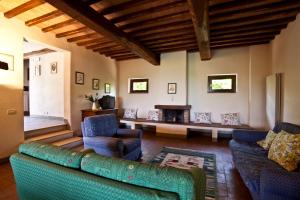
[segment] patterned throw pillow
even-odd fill
[[[288,171],[292,171],[298,168],[298,165],[300,161],[300,134],[291,134],[284,131],[279,132],[271,145],[268,155],[268,158],[276,162]]]
[[[234,125],[239,126],[240,124],[240,122],[239,113],[224,113],[226,114],[221,114],[221,117],[222,125]]]
[[[125,109],[124,115],[123,118],[134,119],[138,118],[137,117],[137,109]]]
[[[265,139],[263,140],[258,141],[257,144],[266,150],[270,150],[269,149],[272,143],[277,135],[277,134],[275,133],[271,130],[270,130],[267,135]]]
[[[158,121],[159,119],[159,111],[157,110],[151,110],[148,112],[147,119],[148,120]]]
[[[213,123],[211,121],[211,113],[207,112],[196,112],[194,113],[195,117],[195,123],[202,123],[209,124]]]

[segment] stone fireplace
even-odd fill
[[[159,109],[159,121],[161,121],[171,123],[189,123],[190,121],[190,113],[191,105],[155,105],[155,109]]]

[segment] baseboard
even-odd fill
[[[185,135],[174,134],[168,133],[161,133],[157,132],[156,135],[156,136],[167,137],[172,138],[183,139],[187,139],[187,136]]]
[[[8,163],[9,161],[9,157],[4,157],[6,158],[0,158],[0,164]]]

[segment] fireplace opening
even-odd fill
[[[163,121],[173,123],[184,123],[184,114],[183,110],[174,110],[164,109],[163,111],[164,117]]]

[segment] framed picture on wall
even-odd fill
[[[168,94],[176,94],[177,90],[177,83],[168,83]]]
[[[111,85],[109,83],[105,83],[104,87],[105,91],[103,92],[107,93],[110,93],[111,91]]]
[[[92,89],[95,90],[99,90],[99,84],[100,80],[98,79],[92,79]]]
[[[14,69],[14,57],[13,55],[3,54],[5,53],[0,53],[0,69],[4,70],[8,70],[13,71]]]
[[[50,65],[51,70],[51,74],[57,74],[57,62],[52,62]]]
[[[77,84],[84,85],[84,73],[80,72],[75,72],[75,83]]]

